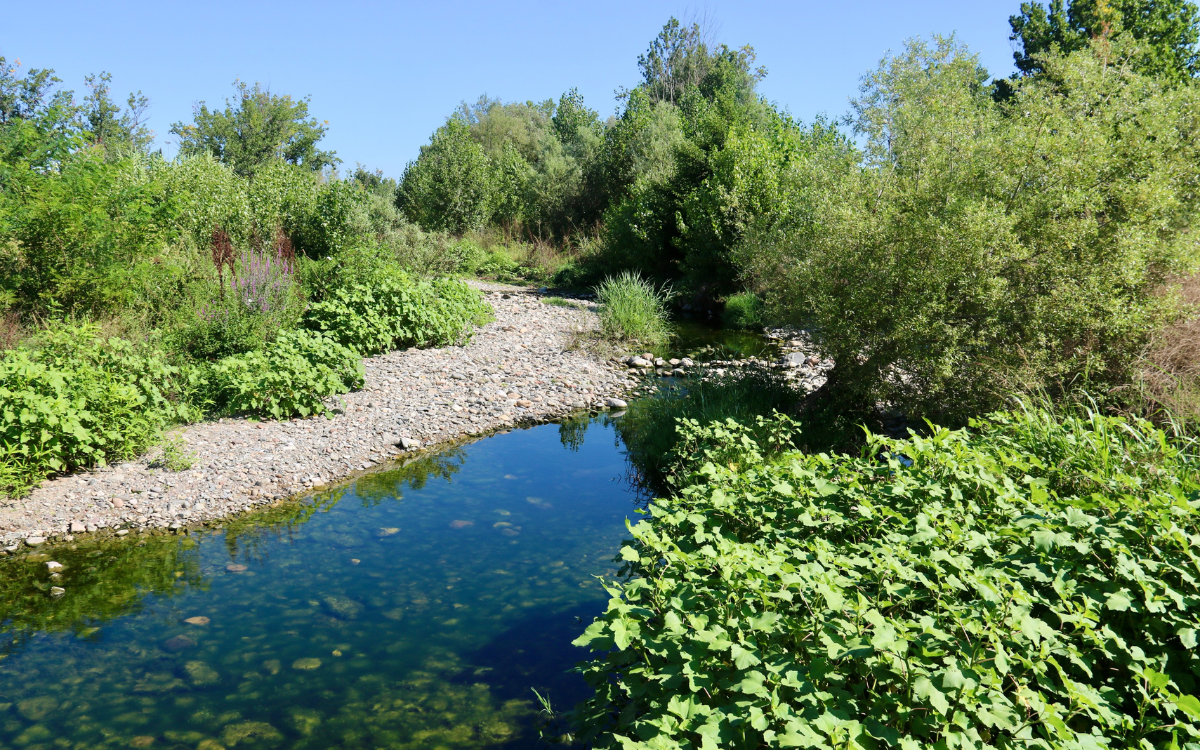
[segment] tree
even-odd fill
[[[1137,72],[1175,82],[1187,80],[1200,74],[1200,59],[1196,46],[1199,39],[1200,8],[1188,0],[1067,0],[1051,0],[1048,8],[1036,1],[1021,3],[1021,13],[1010,17],[1011,40],[1021,45],[1014,53],[1015,65],[1025,75],[1041,73],[1042,64],[1038,57],[1050,52],[1055,46],[1063,54],[1083,50],[1096,38],[1106,39],[1128,53],[1130,66]]]
[[[194,124],[175,123],[169,131],[179,137],[179,151],[182,156],[208,153],[233,167],[239,175],[252,175],[263,164],[278,159],[316,171],[341,163],[335,152],[318,150],[317,144],[325,135],[328,125],[308,116],[308,98],[293,100],[290,96],[273,94],[256,83],[252,86],[240,81],[234,83],[236,92],[235,100],[226,99],[225,111],[209,110],[204,101],[194,106]]]
[[[127,146],[139,151],[146,151],[153,141],[153,133],[142,123],[150,101],[140,92],[130,93],[125,111],[110,98],[111,74],[102,71],[98,76],[90,75],[84,79],[90,93],[85,97],[80,111],[84,128],[89,134],[90,142],[110,147],[117,146]]]
[[[1015,389],[1044,389],[1054,394],[1080,385],[1102,392],[1127,380],[1148,334],[1175,313],[1174,300],[1161,292],[1169,278],[1193,273],[1200,261],[1195,235],[1200,175],[1200,87],[1170,85],[1104,60],[1102,49],[1042,58],[1046,74],[1019,79],[1011,98],[996,104],[976,57],[949,39],[931,45],[917,41],[866,78],[853,110],[864,157],[847,164],[816,157],[792,161],[786,173],[788,216],[769,216],[738,251],[738,259],[779,316],[812,332],[819,348],[837,363],[823,391],[837,404],[869,410],[880,402],[894,404],[911,416],[953,420],[987,411]]]
[[[492,161],[477,142],[471,138],[470,126],[461,115],[456,115],[434,133],[429,144],[423,146],[418,159],[407,166],[401,180],[396,199],[397,205],[408,219],[430,230],[442,230],[459,233],[483,227],[492,218],[496,205],[497,193]]]

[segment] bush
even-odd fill
[[[666,491],[668,482],[690,460],[687,452],[680,454],[677,450],[683,437],[682,424],[693,422],[705,424],[733,419],[748,425],[754,425],[756,416],[774,412],[791,413],[799,406],[802,396],[783,376],[774,371],[755,368],[728,371],[724,376],[693,376],[661,390],[657,397],[634,400],[629,406],[626,415],[616,424],[630,462],[645,484],[660,491]],[[768,432],[756,426],[749,428],[751,435],[762,444],[767,442]]]
[[[118,338],[101,339],[96,326],[58,324],[25,341],[17,348],[0,353],[0,492],[21,493],[48,476],[132,458],[158,441],[162,429],[172,423],[198,417],[186,403],[187,389],[177,369],[167,364],[159,353],[141,353],[129,342]]]
[[[608,338],[621,341],[636,342],[649,346],[663,345],[671,336],[666,306],[672,295],[668,288],[657,289],[654,284],[635,273],[625,272],[619,275],[605,278],[595,289],[598,302],[601,306],[599,313],[602,332]]]
[[[615,598],[577,642],[598,654],[580,669],[596,693],[574,713],[582,742],[597,748],[772,747],[1191,747],[1200,735],[1199,629],[1200,463],[1193,444],[1139,422],[1087,414],[1062,416],[1031,408],[991,416],[960,432],[933,427],[929,437],[894,440],[872,435],[860,457],[790,454],[766,463],[749,430],[735,426],[686,427],[695,449],[691,480],[676,499],[655,502],[620,553],[633,577],[606,585]],[[734,470],[714,449],[742,445]]]
[[[764,322],[762,304],[761,300],[753,293],[747,292],[732,296],[726,300],[722,316],[722,321],[725,327],[736,329],[750,329],[761,328]]]
[[[172,349],[194,360],[211,361],[260,349],[275,338],[279,332],[297,326],[304,309],[291,262],[265,253],[246,252],[234,267],[218,278],[201,279],[191,285],[191,302],[170,319],[166,337]]]
[[[324,399],[362,386],[365,372],[360,355],[320,334],[302,330],[289,330],[279,334],[276,340],[262,350],[225,358],[214,364],[207,375],[215,404],[224,413],[269,416],[277,419],[325,413]]]
[[[828,390],[855,408],[889,402],[914,417],[929,416],[961,424],[966,417],[992,410],[1012,389],[1042,389],[1059,394],[1090,384],[1099,390],[1126,383],[1149,334],[1173,315],[1171,300],[1157,293],[1169,277],[1190,274],[1200,260],[1193,238],[1200,195],[1193,187],[1200,176],[1200,88],[1168,87],[1103,60],[1102,49],[1045,59],[1045,74],[1016,82],[1012,98],[996,104],[976,58],[948,39],[932,45],[917,41],[866,78],[855,121],[865,149],[860,164],[833,154],[797,161],[789,166],[787,209],[757,227],[738,255],[771,309],[812,332],[819,350],[837,363]]]
[[[366,356],[406,346],[424,347],[460,343],[472,336],[472,326],[486,320],[490,313],[479,292],[456,280],[420,280],[412,278],[396,264],[360,249],[343,255],[339,263],[326,269],[327,277],[317,282],[319,299],[311,304],[304,317],[305,327],[322,332],[341,344]]]

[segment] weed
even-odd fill
[[[663,345],[671,336],[666,307],[674,293],[667,287],[657,288],[652,282],[633,272],[625,272],[619,275],[607,277],[596,288],[597,300],[601,306],[599,313],[602,335],[614,341],[636,342],[651,347]]]
[[[196,460],[195,455],[186,449],[186,443],[181,436],[175,435],[165,438],[162,444],[160,455],[149,464],[151,468],[160,468],[172,472],[179,472],[188,470],[193,466]]]

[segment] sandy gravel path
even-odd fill
[[[497,319],[479,330],[468,346],[394,352],[365,360],[366,387],[340,398],[340,407],[333,416],[271,423],[229,419],[191,426],[180,432],[196,462],[189,470],[176,473],[150,467],[155,454],[103,469],[45,481],[27,498],[0,499],[0,555],[16,552],[19,548],[96,532],[124,534],[136,528],[176,529],[208,522],[355,475],[409,452],[520,423],[543,421],[576,411],[601,408],[634,385],[623,365],[601,362],[582,352],[566,350],[573,330],[595,325],[594,311],[545,304],[535,292],[515,287],[471,281],[485,292]]]

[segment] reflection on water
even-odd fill
[[[780,353],[779,345],[766,338],[761,332],[719,328],[694,320],[679,320],[672,324],[674,336],[663,352],[657,352],[662,356],[686,356],[697,361],[740,359],[751,357],[777,358]]]
[[[615,573],[613,558],[634,508],[613,430],[607,424],[578,422],[499,435],[398,469],[362,477],[353,485],[226,524],[224,529],[186,537],[146,537],[92,544],[0,561],[0,749],[143,747],[168,748],[426,748],[529,747],[535,738],[533,688],[565,708],[583,696],[582,680],[564,672],[585,654],[568,645],[607,598],[592,576]],[[63,563],[61,599],[50,598],[49,559]]]

